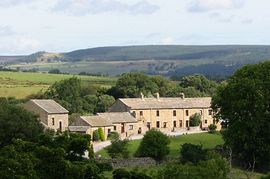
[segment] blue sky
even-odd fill
[[[0,55],[30,54],[39,51],[62,52],[91,47],[106,46],[161,44],[202,45],[207,44],[211,45],[216,44],[270,44],[270,21],[269,0],[156,0],[0,0]]]

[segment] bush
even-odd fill
[[[93,148],[93,144],[91,144],[88,150],[88,157],[91,159],[93,159],[95,156]]]
[[[110,134],[109,132],[107,139],[114,141],[121,139],[120,138],[118,132],[111,132]]]
[[[128,158],[129,156],[129,152],[127,148],[128,142],[128,140],[122,140],[124,141],[118,140],[114,140],[116,141],[112,141],[112,144],[106,148],[107,151],[109,155],[113,158]]]
[[[100,140],[100,136],[98,130],[95,130],[93,133],[93,141],[99,141]]]
[[[183,144],[181,149],[180,152],[182,159],[185,162],[190,162],[194,164],[197,164],[199,161],[204,160],[205,160],[206,156],[206,150],[202,149],[202,147],[201,145],[197,145],[186,143],[187,144]]]
[[[119,168],[121,169],[117,169],[113,171],[113,178],[116,179],[151,179],[153,178],[144,173],[133,170],[134,171],[129,171],[125,169]]]
[[[120,168],[118,169],[117,169],[113,171],[113,179],[127,179],[131,178],[131,176],[130,172],[125,169]]]
[[[105,141],[105,136],[104,132],[102,128],[98,128],[98,131],[100,138],[101,141]]]
[[[169,149],[168,145],[170,144],[170,139],[166,135],[161,132],[156,130],[157,129],[152,129],[148,131],[147,131],[142,140],[138,149],[135,154],[135,156],[140,157],[150,157],[156,160],[157,161],[161,161],[168,153],[169,155]]]
[[[201,115],[197,113],[196,113],[191,116],[190,117],[190,122],[189,120],[190,127],[195,127],[200,125],[201,123]]]
[[[230,172],[228,163],[224,159],[219,156],[208,160],[199,162],[198,165],[188,164],[182,165],[184,164],[179,164],[171,163],[166,165],[163,169],[159,170],[154,178],[161,179],[167,178],[174,179],[180,179],[178,178],[185,179],[190,179],[188,178],[197,179],[203,179],[201,178],[210,179],[224,179],[228,178],[229,172]]]
[[[210,124],[208,127],[209,131],[209,133],[215,133],[217,128],[218,127],[214,124]]]

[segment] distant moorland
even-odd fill
[[[167,76],[181,76],[190,75],[196,73],[200,73],[210,77],[226,77],[230,75],[245,64],[253,64],[270,59],[270,46],[249,45],[230,45],[196,46],[168,45],[149,45],[147,46],[134,46],[104,47],[84,49],[65,53],[56,53],[40,52],[25,56],[0,56],[0,64],[8,68],[26,70],[33,69],[46,72],[56,68],[65,73],[77,74],[83,72],[95,74],[118,75],[126,72],[135,71],[144,72],[148,74],[159,74]]]

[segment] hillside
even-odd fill
[[[0,96],[3,97],[9,97],[24,98],[29,95],[32,94],[42,91],[44,92],[49,86],[58,81],[70,78],[74,76],[75,75],[55,74],[32,73],[14,72],[1,72],[0,70]],[[80,78],[82,80],[82,84],[85,85],[100,85],[106,87],[108,87],[115,84],[116,80],[115,78],[100,77],[90,76],[81,76],[77,75],[76,77]]]
[[[61,72],[76,73],[84,72],[96,74],[97,73],[113,75],[118,75],[126,72],[135,71],[144,72],[150,74],[158,74],[170,76],[179,75],[187,75],[197,73],[201,73],[208,76],[229,76],[236,70],[246,64],[251,64],[270,59],[270,46],[242,45],[230,45],[196,46],[170,45],[149,45],[147,46],[130,46],[108,47],[103,47],[84,49],[74,51],[65,53],[57,53],[39,52],[27,56],[13,57],[0,57],[0,63],[7,65],[8,68],[32,69],[34,68],[40,71],[48,71],[54,68],[59,68]]]

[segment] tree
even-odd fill
[[[98,130],[94,130],[96,131],[93,131],[93,141],[99,141],[100,140],[100,136]]]
[[[190,117],[189,123],[191,127],[199,126],[201,123],[201,115],[198,113],[196,113],[191,116]]]
[[[210,124],[208,127],[209,131],[209,133],[215,133],[217,128],[218,127],[214,124]]]
[[[216,114],[216,118],[228,121],[227,129],[223,134],[225,142],[232,150],[234,155],[244,164],[246,168],[252,169],[256,168],[269,169],[270,163],[270,124],[269,120],[270,116],[270,73],[270,61],[254,65],[248,65],[237,71],[227,82],[218,88],[217,94],[213,97],[212,106]]]
[[[37,119],[37,116],[32,113],[27,111],[20,106],[16,104],[15,103],[14,105],[15,101],[4,98],[0,98],[0,147],[2,147],[6,145],[11,144],[13,139],[22,139],[30,141],[32,141],[36,140],[38,135],[40,135],[43,131],[43,127]]]
[[[182,160],[185,162],[190,162],[194,164],[197,164],[199,161],[204,160],[205,160],[206,156],[206,150],[203,149],[201,145],[197,145],[186,143],[182,145],[181,148],[180,152]]]
[[[99,136],[101,141],[105,141],[105,136],[104,132],[102,128],[98,128],[98,130]]]
[[[98,97],[98,100],[96,108],[96,112],[104,112],[108,111],[109,107],[115,102],[115,100],[113,96],[106,95],[102,95]]]
[[[129,156],[129,152],[127,148],[128,144],[128,140],[114,140],[116,141],[112,141],[112,144],[106,148],[106,149],[108,153],[111,157],[112,158],[128,158]]]
[[[168,153],[169,155],[169,149],[170,139],[166,135],[159,131],[154,129],[150,129],[152,130],[147,131],[143,138],[141,143],[140,143],[139,147],[136,152],[135,155],[139,157],[150,157],[156,160],[157,161],[161,161]]]

